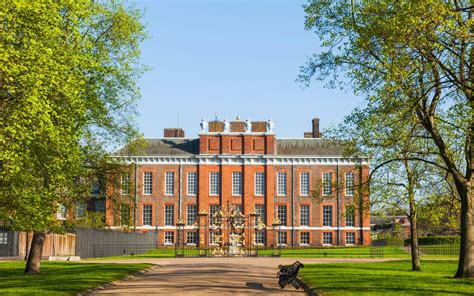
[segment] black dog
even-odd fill
[[[297,261],[290,265],[280,265],[278,266],[280,270],[277,274],[277,276],[279,279],[278,283],[281,288],[282,289],[291,283],[296,289],[300,289],[300,285],[297,280],[297,276],[300,268],[303,268],[304,266],[301,262]]]

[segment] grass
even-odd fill
[[[358,247],[360,246],[346,247],[329,247],[307,248],[281,248],[281,257],[298,258],[395,258],[406,259],[410,258],[410,254],[408,250],[397,246],[371,247]],[[98,260],[128,259],[143,258],[171,258],[175,257],[175,247],[169,247],[150,250],[142,254],[116,256],[96,258],[91,259]],[[426,259],[456,259],[458,255],[453,255],[452,249],[447,253],[445,247],[433,246],[419,246],[422,253],[421,258]],[[198,257],[199,250],[192,247],[185,247],[185,253],[186,257]],[[271,248],[259,248],[258,251],[259,256],[271,256],[275,251]]]
[[[63,262],[41,262],[41,273],[38,275],[24,275],[23,272],[25,265],[25,261],[14,261],[10,262],[0,262],[0,294],[55,295],[67,295],[76,294],[82,291],[96,287],[102,284],[123,278],[140,270],[152,266],[149,264],[103,264],[85,263]]]
[[[411,267],[410,261],[406,260],[400,261],[393,261],[378,263],[348,263],[326,264],[308,264],[299,272],[303,280],[318,293],[325,295],[439,295],[468,294],[472,295],[474,292],[474,280],[458,279],[453,279],[457,266],[457,261],[453,260],[437,261],[422,261],[422,271],[418,272],[410,271]]]
[[[376,257],[399,258],[403,258],[410,255],[406,251],[398,247],[339,247],[317,248],[311,248],[281,249],[281,257],[309,258],[367,258]]]
[[[165,248],[153,249],[141,254],[129,255],[114,256],[104,257],[90,258],[84,260],[105,260],[126,259],[148,258],[174,258],[175,256],[175,249],[174,247],[172,248]]]

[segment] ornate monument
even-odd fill
[[[202,120],[201,118],[200,128],[201,126],[201,132],[206,132],[208,127],[208,125],[207,121],[203,118]]]
[[[223,132],[228,133],[226,132],[230,132],[230,124],[228,120],[226,119],[224,119],[223,123],[224,129],[223,127]]]
[[[245,122],[245,132],[248,133],[252,131],[252,124],[250,120],[251,119],[246,119]]]
[[[270,118],[267,122],[267,133],[273,133],[273,128],[274,124]]]

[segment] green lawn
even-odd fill
[[[398,247],[387,246],[389,247],[339,247],[317,248],[290,248],[281,250],[281,257],[308,258],[369,258],[373,257],[378,258],[382,257],[393,258],[404,258],[410,255],[406,251]]]
[[[105,283],[123,278],[137,271],[152,266],[149,264],[101,264],[85,263],[63,262],[48,262],[46,261],[41,263],[41,274],[37,275],[24,275],[23,272],[25,265],[25,261],[15,261],[11,262],[0,262],[0,294],[38,294],[42,295],[61,294],[76,294],[82,291],[93,288]]]
[[[414,272],[410,271],[411,265],[410,261],[403,260],[379,263],[349,263],[327,264],[308,264],[299,272],[304,281],[318,293],[325,295],[413,295],[474,294],[474,280],[453,279],[457,266],[457,261],[452,260],[442,261],[422,261],[422,266],[423,270],[419,272]]]
[[[145,258],[174,258],[175,256],[175,248],[160,248],[158,249],[153,249],[141,254],[129,255],[114,256],[104,257],[90,258],[84,260],[105,260],[124,259]]]
[[[329,247],[307,248],[281,248],[281,257],[300,258],[395,258],[406,259],[410,258],[410,253],[404,248],[396,246],[374,247]],[[98,260],[145,258],[170,258],[175,257],[175,247],[154,249],[142,254],[117,256],[96,258],[91,259]],[[459,258],[457,254],[453,256],[448,254],[453,254],[451,249],[451,253],[445,252],[445,248],[440,248],[436,245],[434,246],[419,246],[422,253],[422,258],[427,259],[454,259]],[[197,248],[187,247],[184,252],[186,257],[197,257],[200,251]],[[258,251],[259,256],[271,256],[275,251],[271,248],[259,248]],[[202,249],[201,253],[205,253]]]

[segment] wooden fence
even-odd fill
[[[43,257],[58,256],[79,256],[83,258],[110,256],[129,254],[137,254],[145,252],[156,247],[157,239],[157,232],[139,233],[117,231],[76,228],[73,233],[59,234],[48,234],[46,238],[43,250]],[[33,233],[19,232],[10,231],[6,227],[2,233],[0,244],[0,252],[0,257],[25,257],[30,250]]]
[[[43,250],[43,257],[56,256],[70,256],[75,255],[76,235],[69,233],[64,234],[48,234],[46,238]],[[20,232],[19,235],[19,257],[25,257],[26,252],[29,250],[31,243],[33,233]]]

